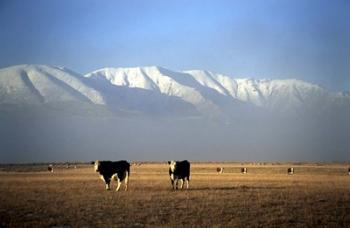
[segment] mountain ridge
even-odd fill
[[[332,92],[320,86],[297,79],[267,79],[235,78],[221,74],[216,74],[206,70],[174,71],[159,66],[116,68],[111,67],[99,69],[87,74],[82,75],[64,67],[41,65],[18,65],[0,69],[0,104],[39,104],[74,101],[80,103],[88,103],[94,105],[103,105],[114,110],[125,110],[153,115],[158,111],[160,115],[174,113],[178,110],[180,114],[187,115],[191,113],[196,115],[200,114],[212,118],[229,118],[235,112],[248,109],[252,106],[256,108],[274,112],[289,113],[311,110],[318,112],[338,106],[350,107],[350,92]]]
[[[345,93],[338,92],[338,93],[331,92],[321,86],[300,80],[294,79],[268,79],[234,78],[220,74],[215,74],[209,71],[196,70],[180,72],[171,71],[161,67],[150,66],[152,67],[118,68],[104,68],[85,75],[85,77],[93,78],[97,78],[101,77],[107,80],[112,84],[118,86],[123,86],[131,88],[135,87],[159,92],[169,96],[177,96],[194,105],[205,104],[211,108],[221,109],[220,101],[230,98],[233,103],[238,101],[274,111],[285,112],[302,110],[307,106],[321,109],[325,106],[330,106],[332,102],[349,104],[349,96]],[[134,78],[137,74],[141,74],[144,79],[148,81],[144,84]],[[186,88],[192,88],[191,95],[197,98],[197,100],[187,96]],[[166,80],[160,81],[160,79],[170,79],[170,82]],[[188,80],[183,80],[186,76]],[[338,101],[342,99],[346,102]],[[179,84],[182,85],[179,89]],[[227,104],[227,101],[222,103]]]

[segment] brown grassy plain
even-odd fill
[[[189,190],[171,191],[167,164],[154,164],[150,163],[139,166],[132,166],[130,180],[129,191],[125,192],[105,191],[103,183],[90,165],[79,165],[77,169],[56,168],[54,173],[46,172],[46,166],[27,167],[23,166],[0,171],[0,227],[141,227],[321,227],[350,227],[350,177],[347,173],[347,165],[323,165],[301,164],[293,166],[295,170],[295,175],[286,175],[289,164],[243,165],[248,168],[248,174],[239,174],[240,163],[191,163],[191,178]],[[222,166],[226,169],[223,174],[216,173],[216,167]],[[111,185],[115,190],[115,182]]]

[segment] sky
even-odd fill
[[[203,69],[236,77],[263,78],[295,78],[318,84],[333,91],[350,90],[350,0],[240,0],[232,1],[178,0],[174,1],[160,0],[142,0],[113,1],[93,0],[0,0],[0,68],[20,64],[46,64],[66,67],[83,74],[105,67],[127,67],[156,65],[175,70]]]

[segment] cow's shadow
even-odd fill
[[[230,186],[212,187],[195,187],[187,189],[179,189],[175,191],[179,191],[219,191],[225,191],[234,190],[238,191],[253,190],[269,190],[276,189],[276,190],[280,189],[284,189],[287,187],[273,186],[249,186],[243,185],[241,186]]]

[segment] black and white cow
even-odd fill
[[[101,175],[101,179],[105,182],[106,186],[106,190],[110,190],[110,185],[111,179],[112,179],[116,180],[118,184],[116,190],[117,192],[121,186],[121,182],[124,181],[125,185],[125,191],[127,191],[128,187],[128,183],[130,172],[130,164],[126,161],[125,160],[119,161],[98,161],[98,160],[94,162],[94,167],[95,171],[99,173]]]
[[[295,168],[291,167],[287,169],[287,171],[289,175],[293,175],[294,173],[294,169]]]
[[[169,172],[171,183],[172,186],[174,190],[177,189],[178,189],[178,181],[181,180],[181,189],[183,189],[184,182],[186,179],[186,186],[187,190],[189,188],[190,168],[190,163],[186,160],[182,161],[168,161],[169,167]]]
[[[54,172],[53,167],[53,165],[51,164],[49,164],[48,169],[48,171],[53,173]]]
[[[242,174],[246,174],[247,173],[247,169],[248,168],[245,167],[241,168],[241,172]]]
[[[216,171],[218,172],[216,173],[222,174],[224,172],[224,168],[222,167],[217,167]]]

